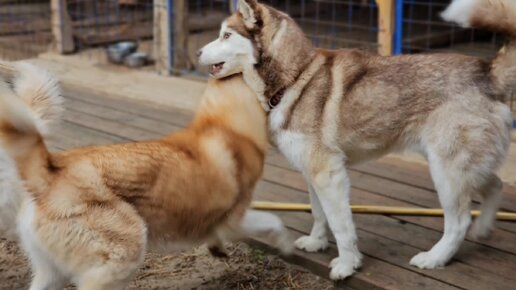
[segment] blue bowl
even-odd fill
[[[109,61],[115,63],[119,64],[123,63],[125,59],[129,54],[134,53],[137,49],[137,45],[135,42],[129,41],[123,41],[125,42],[121,42],[108,46],[106,50],[107,56]]]

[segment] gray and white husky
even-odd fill
[[[455,0],[443,14],[444,18],[462,25],[488,29],[507,34],[511,39],[495,58],[489,62],[467,56],[451,54],[417,55],[393,57],[382,57],[354,50],[327,50],[314,48],[300,28],[288,15],[253,0],[239,0],[239,11],[222,22],[219,38],[208,44],[198,52],[200,64],[210,65],[211,75],[217,79],[241,72],[247,84],[253,89],[268,115],[269,128],[272,141],[296,168],[302,172],[308,182],[315,223],[310,234],[295,241],[297,248],[311,252],[325,249],[328,245],[328,224],[336,239],[339,256],[331,262],[331,279],[342,279],[351,275],[361,264],[361,255],[357,247],[357,239],[349,203],[350,182],[346,166],[379,157],[393,151],[406,150],[422,153],[427,159],[438,196],[445,213],[444,235],[429,251],[420,253],[413,257],[409,264],[422,268],[430,269],[444,266],[456,252],[464,239],[471,221],[469,210],[472,194],[479,194],[483,197],[482,214],[472,226],[472,235],[483,238],[490,233],[501,198],[502,183],[496,174],[506,155],[510,143],[511,113],[504,101],[516,88],[516,0]]]

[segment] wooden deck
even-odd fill
[[[345,288],[364,289],[516,289],[516,223],[500,222],[491,239],[484,242],[466,241],[451,264],[442,270],[420,270],[410,266],[408,262],[412,256],[423,250],[427,250],[440,238],[444,221],[440,218],[369,215],[355,215],[354,220],[358,231],[360,251],[364,254],[363,267],[357,274],[336,286]],[[106,144],[155,138],[182,128],[191,120],[192,114],[186,111],[157,108],[132,101],[115,99],[65,90],[66,102],[65,120],[58,126],[56,136],[48,143],[53,150],[61,150],[80,146]],[[438,201],[427,170],[415,164],[401,163],[392,159],[383,159],[377,162],[353,167],[350,172],[352,183],[352,203],[420,207],[439,207]],[[264,177],[258,186],[255,198],[261,200],[292,202],[308,202],[305,182],[299,173],[293,171],[279,153],[271,149],[267,157]],[[333,243],[331,248],[323,253],[310,254],[297,251],[288,260],[306,267],[317,274],[327,277],[329,261],[337,254]],[[280,213],[295,238],[310,231],[312,219],[309,213]],[[504,210],[516,211],[516,188],[505,186]]]

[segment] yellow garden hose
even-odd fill
[[[399,215],[422,216],[443,216],[443,209],[437,209],[416,208],[406,207],[391,207],[385,206],[363,205],[352,205],[351,208],[353,213],[366,214],[380,214]],[[260,210],[283,211],[311,211],[311,204],[291,203],[270,202],[264,201],[253,201],[252,208]],[[497,212],[497,220],[516,221],[516,213],[504,212]],[[480,214],[480,210],[472,210],[471,212],[472,216],[477,216]]]

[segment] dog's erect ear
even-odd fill
[[[244,23],[247,28],[254,28],[257,23],[259,19],[258,4],[256,0],[238,0],[238,11],[242,16]]]

